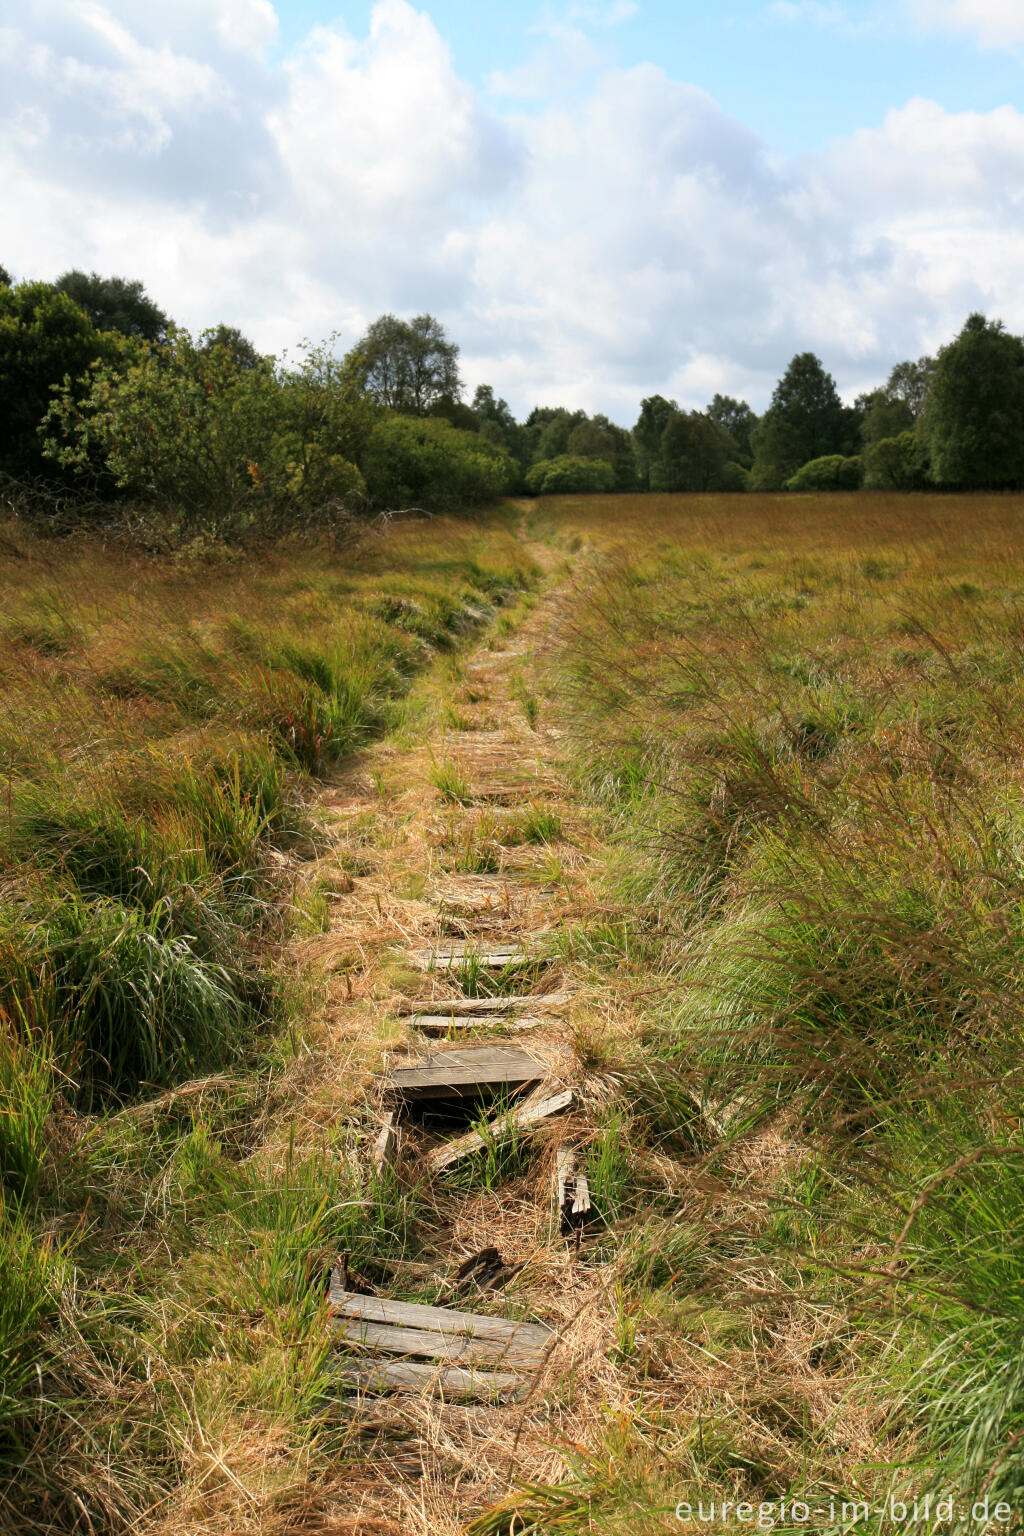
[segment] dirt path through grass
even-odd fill
[[[394,1169],[380,1175],[409,1220],[403,1236],[353,1252],[351,1263],[381,1296],[543,1322],[555,1330],[545,1367],[524,1400],[504,1406],[444,1404],[435,1397],[366,1397],[346,1407],[353,1416],[359,1473],[346,1478],[344,1508],[386,1523],[364,1528],[454,1534],[472,1513],[506,1494],[512,1479],[556,1480],[564,1466],[551,1441],[580,1439],[595,1403],[617,1399],[622,1382],[610,1362],[611,1314],[603,1287],[552,1218],[556,1148],[589,1141],[592,1101],[607,1095],[607,1084],[590,1078],[577,1053],[573,1020],[585,1005],[581,968],[569,962],[559,936],[587,909],[591,838],[587,819],[560,775],[562,737],[548,668],[571,588],[550,547],[530,551],[548,570],[546,589],[514,629],[500,618],[489,640],[470,654],[443,662],[422,693],[416,726],[372,750],[324,796],[335,847],[318,871],[330,900],[327,932],[304,944],[302,964],[326,966],[328,999],[321,1027],[296,1066],[309,1119],[325,1132],[348,1125],[347,1153],[368,1165],[387,1073],[431,1051],[513,1039],[540,1060],[549,1084],[577,1089],[576,1105],[532,1136],[509,1137],[445,1174],[424,1178],[424,1155],[481,1113],[447,1125],[401,1121]],[[410,957],[452,937],[491,946],[499,940],[538,946],[549,958],[497,976],[490,989],[535,997],[540,1022],[526,1034],[511,1035],[496,1018],[439,1043],[413,1029],[408,1011],[443,1012],[445,1000],[489,989],[471,960],[454,975],[416,969]],[[460,1264],[493,1246],[506,1267],[496,1287],[481,1291],[471,1281],[458,1293],[453,1283]]]

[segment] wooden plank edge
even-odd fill
[[[532,1130],[542,1121],[572,1105],[575,1095],[573,1088],[539,1101],[531,1101],[512,1114],[497,1117],[489,1123],[492,1131],[499,1132],[503,1129]],[[467,1156],[482,1149],[487,1143],[475,1130],[427,1154],[426,1163],[432,1173],[444,1172]]]
[[[333,1334],[341,1343],[360,1347],[375,1354],[390,1354],[406,1358],[413,1357],[453,1364],[494,1366],[499,1365],[536,1370],[542,1365],[548,1339],[537,1341],[520,1340],[515,1333],[504,1339],[483,1339],[468,1333],[450,1333],[433,1329],[409,1327],[377,1322],[360,1317],[333,1317],[331,1324]]]
[[[395,1013],[401,1016],[434,1010],[459,1016],[513,1013],[519,1011],[543,1011],[547,1009],[565,1006],[572,1001],[574,994],[567,992],[478,999],[465,998],[425,999],[401,999],[394,1006]]]
[[[528,1031],[542,1026],[550,1021],[539,1016],[520,1015],[516,1016],[491,1015],[483,1014],[467,1017],[439,1014],[414,1014],[411,1019],[412,1027],[427,1033],[443,1033],[450,1030],[501,1030],[507,1033]]]
[[[446,1308],[435,1307],[420,1303],[408,1303],[384,1297],[372,1297],[342,1290],[340,1272],[336,1267],[332,1272],[329,1299],[332,1314],[400,1327],[405,1326],[422,1328],[462,1336],[502,1341],[517,1335],[521,1341],[543,1347],[550,1340],[551,1330],[546,1325]]]
[[[347,1362],[336,1367],[340,1380],[368,1395],[383,1395],[393,1392],[440,1396],[444,1398],[464,1400],[483,1397],[493,1401],[519,1396],[526,1384],[521,1376],[512,1373],[471,1370],[453,1366],[441,1367],[393,1362],[359,1365]]]

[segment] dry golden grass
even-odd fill
[[[196,609],[195,574],[71,551],[65,568],[33,548],[20,578],[8,574],[3,623],[45,612],[0,679],[37,701],[44,750],[87,736],[102,780],[111,741],[190,750],[197,726],[138,699],[111,706],[92,680],[162,644],[217,640],[243,608],[257,631],[331,632],[333,604],[438,602],[474,558],[510,570],[543,565],[545,586],[493,619],[481,645],[442,655],[411,687],[382,739],[347,758],[311,800],[317,844],[281,852],[276,889],[298,921],[259,940],[292,999],[253,1063],[175,1086],[114,1116],[115,1141],[88,1178],[118,1188],[116,1296],[136,1291],[148,1364],[118,1362],[124,1339],[81,1335],[79,1370],[114,1471],[124,1464],[123,1419],[132,1414],[158,1448],[135,1456],[150,1483],[101,1496],[96,1453],[69,1434],[55,1446],[55,1473],[100,1508],[110,1530],[358,1536],[686,1531],[673,1512],[678,1499],[880,1490],[895,1463],[913,1464],[921,1431],[899,1418],[900,1392],[930,1342],[920,1314],[880,1310],[861,1278],[886,1259],[888,1228],[871,1207],[901,1195],[889,1182],[848,1210],[818,1196],[823,1148],[800,1103],[736,1132],[736,1105],[706,1087],[722,1062],[699,1058],[689,978],[725,911],[751,891],[740,831],[714,840],[745,782],[731,758],[718,772],[721,732],[765,718],[788,768],[756,786],[758,828],[776,789],[807,817],[831,807],[845,786],[917,775],[971,799],[1015,783],[1017,608],[1024,586],[1018,498],[595,497],[530,504],[524,545],[503,525],[410,525],[344,573],[302,555],[276,557],[264,571],[226,566]],[[406,956],[444,937],[533,935],[557,928],[554,963],[526,980],[537,993],[571,993],[522,1041],[581,1092],[578,1107],[501,1164],[425,1181],[421,1162],[436,1133],[404,1125],[393,1180],[378,1190],[368,1174],[387,1068],[424,1049],[407,1008],[457,995],[456,982],[415,968]],[[341,1246],[386,1295],[446,1303],[458,1264],[491,1243],[521,1268],[503,1291],[460,1297],[457,1305],[542,1319],[556,1330],[550,1358],[526,1400],[500,1409],[417,1399],[340,1401],[325,1358],[322,1281]],[[830,752],[793,757],[794,698],[813,685],[831,709],[833,687],[885,705],[868,741],[839,731]],[[550,1228],[554,1153],[563,1138],[580,1145],[602,1217],[577,1248]],[[943,759],[915,713],[915,700],[938,695],[977,738]],[[895,858],[905,861],[917,827],[906,805],[885,824]],[[862,852],[869,842],[846,802],[839,848]],[[910,1182],[928,1158],[908,1141],[903,1152]],[[639,741],[658,772],[632,779]],[[88,702],[51,706],[66,681]],[[687,884],[701,860],[719,883]],[[971,680],[944,674],[943,646]],[[690,698],[700,676],[714,680],[697,707]],[[1001,716],[978,705],[1000,688]],[[524,817],[551,834],[528,841]],[[74,1526],[61,1506],[51,1527]]]

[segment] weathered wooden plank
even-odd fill
[[[400,1301],[383,1297],[369,1297],[348,1292],[342,1289],[339,1270],[333,1270],[328,1301],[332,1314],[400,1327],[431,1330],[452,1337],[465,1336],[501,1342],[516,1341],[519,1345],[544,1347],[550,1339],[551,1331],[546,1325]]]
[[[518,1343],[515,1337],[504,1340],[481,1339],[467,1335],[452,1335],[436,1330],[394,1326],[370,1321],[363,1317],[334,1319],[333,1330],[342,1342],[361,1346],[374,1352],[410,1357],[424,1357],[448,1363],[475,1365],[501,1364],[535,1370],[543,1361],[544,1345]]]
[[[562,1146],[557,1150],[555,1173],[555,1206],[556,1216],[560,1226],[564,1222],[567,1206],[571,1206],[571,1197],[570,1192],[575,1173],[575,1154],[573,1149],[567,1146]]]
[[[440,1014],[415,1014],[411,1020],[413,1027],[428,1033],[443,1033],[452,1030],[487,1029],[501,1029],[512,1032],[532,1030],[550,1021],[541,1018],[522,1015],[509,1017],[498,1014],[490,1015],[460,1016]]]
[[[382,1127],[374,1142],[373,1151],[373,1159],[374,1165],[379,1171],[392,1159],[397,1143],[396,1114],[394,1110],[388,1110],[384,1116]]]
[[[576,1154],[573,1148],[561,1147],[557,1153],[555,1177],[555,1201],[557,1218],[562,1231],[571,1232],[584,1225],[591,1212],[591,1204],[588,1179],[576,1166]]]
[[[496,783],[485,783],[474,777],[473,786],[473,796],[475,801],[503,805],[541,799],[544,795],[557,793],[558,787],[553,781],[536,778],[529,778],[514,782]]]
[[[566,992],[487,998],[458,998],[430,999],[429,1011],[433,1013],[450,1013],[458,1016],[480,1014],[501,1014],[522,1011],[535,1012],[564,1006],[572,1000],[573,994]],[[401,1015],[414,1014],[428,1007],[424,1000],[402,999],[395,1006],[395,1012]]]
[[[494,945],[482,944],[478,941],[457,941],[427,950],[412,952],[411,959],[421,969],[438,972],[462,969],[470,961],[485,969],[503,969],[514,964],[525,964],[531,957],[531,952],[521,945]]]
[[[521,1377],[508,1372],[495,1372],[404,1362],[357,1362],[353,1360],[342,1363],[336,1370],[341,1380],[370,1395],[382,1395],[394,1392],[437,1395],[452,1400],[484,1399],[490,1401],[507,1400],[516,1396],[525,1385]]]
[[[406,1100],[440,1097],[463,1097],[478,1089],[493,1089],[497,1087],[521,1087],[541,1079],[545,1069],[535,1058],[516,1048],[495,1046],[437,1053],[416,1066],[393,1069],[388,1084],[389,1090]]]
[[[426,955],[456,959],[461,959],[478,954],[485,950],[496,952],[513,953],[520,951],[525,947],[520,940],[497,941],[489,939],[485,934],[470,938],[442,940],[428,949],[417,952]]]
[[[588,1181],[585,1175],[577,1173],[575,1180],[573,1204],[571,1210],[572,1217],[584,1220],[588,1217],[591,1211],[591,1201]]]
[[[503,1129],[532,1130],[545,1119],[571,1106],[575,1091],[569,1089],[555,1095],[528,1103],[507,1115],[498,1117],[490,1123],[492,1135],[500,1135]],[[483,1149],[487,1143],[478,1132],[472,1131],[428,1153],[425,1161],[432,1172],[441,1172],[453,1166],[464,1158]]]

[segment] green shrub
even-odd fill
[[[615,488],[615,470],[606,460],[598,458],[581,458],[564,454],[548,460],[542,460],[532,465],[525,475],[525,486],[532,495],[607,492]]]
[[[809,461],[784,483],[787,491],[823,492],[856,490],[860,488],[863,480],[863,462],[860,456],[846,457],[836,454]]]
[[[507,454],[475,433],[462,431],[441,418],[416,418],[394,415],[380,419],[369,436],[362,462],[368,494],[373,505],[382,509],[416,506],[433,511],[455,511],[488,503],[508,491],[514,482],[514,468]]]
[[[906,431],[895,437],[881,439],[868,447],[864,454],[865,476],[864,483],[867,488],[906,491],[924,488],[927,481],[926,458],[922,446],[914,432]]]
[[[361,450],[375,411],[361,393],[359,369],[352,363],[338,363],[323,349],[312,351],[297,370],[241,366],[232,346],[194,341],[186,331],[174,331],[160,348],[122,342],[117,363],[102,364],[91,372],[84,397],[81,385],[66,384],[46,417],[45,453],[66,468],[86,474],[101,465],[121,488],[154,501],[189,532],[204,530],[224,535],[277,533],[312,524],[332,524],[360,505],[365,489],[354,459]]]

